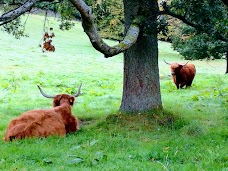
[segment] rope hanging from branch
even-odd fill
[[[49,27],[49,23],[48,23],[48,27],[46,27],[46,23],[48,22],[47,16],[47,11],[46,9],[45,18],[43,29],[43,36],[41,41],[43,42],[38,45],[42,48],[42,52],[48,52],[46,51],[53,52],[55,51],[55,47],[52,43],[52,38],[56,36],[55,35],[52,27]]]

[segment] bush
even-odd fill
[[[191,33],[188,34],[188,32],[183,33],[184,30],[181,31],[183,32],[179,34],[181,35],[174,35],[172,38],[172,45],[174,49],[178,51],[181,55],[183,55],[185,59],[189,60],[198,59],[206,59],[204,58],[211,59],[219,59],[223,57],[225,51],[224,46],[225,48],[225,43],[221,41],[217,40],[215,40],[207,35],[205,34],[199,34],[194,35]]]

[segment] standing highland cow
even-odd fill
[[[190,87],[194,78],[196,73],[196,69],[194,65],[187,62],[188,63],[183,64],[175,63],[169,63],[164,60],[166,64],[169,64],[171,69],[171,73],[172,75],[173,81],[175,84],[177,88],[177,89],[182,88],[185,86],[188,87]]]

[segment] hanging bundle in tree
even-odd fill
[[[48,23],[49,23],[48,21],[47,17],[48,11],[46,10],[45,16],[44,27],[43,25],[44,34],[42,40],[42,42],[39,46],[42,48],[42,52],[48,52],[46,51],[53,52],[55,51],[55,47],[52,43],[52,38],[56,36],[55,35],[53,31],[53,29],[51,26],[49,29],[49,24],[48,25],[48,27],[46,27],[46,23]]]
[[[55,47],[56,46],[52,45],[52,38],[56,36],[55,35],[53,31],[53,28],[50,28],[49,31],[45,31],[42,39],[42,44],[40,44],[40,47],[42,47],[42,51],[44,52],[49,51],[49,52],[53,52],[55,51]]]

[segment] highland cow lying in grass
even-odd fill
[[[80,93],[81,85],[80,85],[76,94],[72,95],[65,94],[61,94],[54,96],[50,96],[44,93],[38,85],[38,87],[42,95],[47,98],[53,98],[53,108],[49,109],[31,110],[24,113],[19,116],[11,121],[8,126],[6,132],[4,139],[6,141],[11,141],[14,139],[20,139],[32,137],[46,137],[54,135],[64,136],[68,133],[74,132],[79,129],[79,123],[76,117],[72,115],[72,108],[76,97],[78,97]]]

